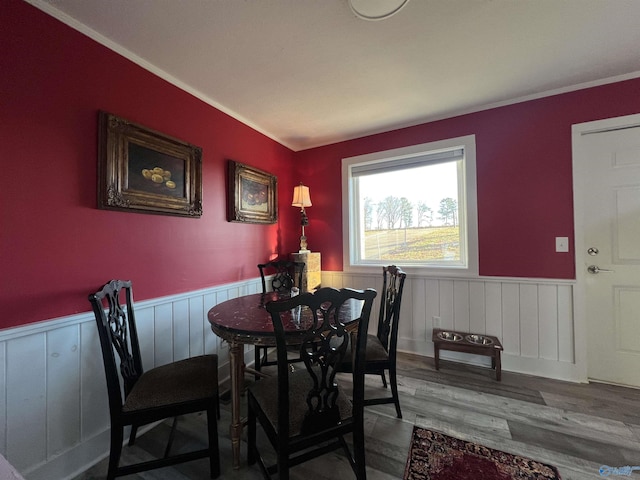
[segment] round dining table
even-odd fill
[[[274,291],[243,296],[224,301],[208,310],[208,320],[214,333],[229,343],[230,386],[231,402],[231,417],[230,434],[232,445],[233,468],[237,470],[240,466],[240,440],[245,421],[241,418],[240,405],[245,367],[243,353],[245,344],[265,346],[276,346],[276,340],[271,316],[265,307],[268,302],[290,297],[289,294],[279,294]],[[283,317],[283,325],[285,329],[288,344],[293,345],[299,344],[304,332],[312,320],[311,313],[303,308],[292,311]],[[362,302],[352,299],[339,316],[346,318],[345,323],[352,323],[350,330],[358,327],[355,321],[359,318]],[[300,336],[296,335],[299,330]]]

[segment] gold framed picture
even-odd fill
[[[229,189],[228,194],[228,221],[232,222],[272,224],[277,222],[277,177],[261,170],[229,159],[228,166]]]
[[[202,148],[160,133],[107,112],[99,112],[98,208],[103,209],[183,216],[196,218],[202,216]]]

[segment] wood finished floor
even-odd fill
[[[558,467],[563,480],[578,480],[602,478],[598,472],[600,466],[640,466],[640,390],[600,384],[574,384],[502,371],[502,382],[495,381],[495,373],[491,369],[441,361],[441,371],[434,370],[433,359],[402,354],[398,365],[403,419],[396,419],[393,405],[366,407],[365,418],[368,479],[373,480],[402,479],[413,425],[432,429],[469,441],[535,459]],[[355,478],[344,457],[336,452],[294,468],[291,479],[317,480]],[[230,418],[229,405],[223,405],[219,427],[222,479],[262,479],[259,468],[246,466],[246,443],[242,444],[242,468],[233,471],[228,429]],[[207,460],[201,460],[181,465],[124,477],[130,479],[168,480],[209,479]],[[170,425],[163,423],[139,438],[135,447],[124,447],[123,461],[134,461],[162,451]],[[191,416],[180,421],[176,446],[205,442],[206,437],[203,416]],[[104,478],[106,474],[106,459],[74,479],[91,480]],[[368,392],[382,389],[379,377],[367,377]],[[348,384],[349,376],[343,375],[340,380]],[[631,478],[640,478],[640,472],[636,471]]]

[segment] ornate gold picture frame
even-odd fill
[[[103,209],[183,216],[196,218],[202,216],[202,149],[198,147],[155,131],[106,112],[99,113],[98,208]]]
[[[232,222],[255,223],[272,224],[277,222],[277,177],[261,170],[234,161],[229,159],[228,166],[229,189],[228,194],[228,221]]]

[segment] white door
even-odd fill
[[[577,287],[583,294],[576,297],[584,304],[575,308],[586,316],[587,374],[589,379],[623,385],[640,386],[640,115],[626,117],[574,126],[574,193],[576,220],[576,265]]]

